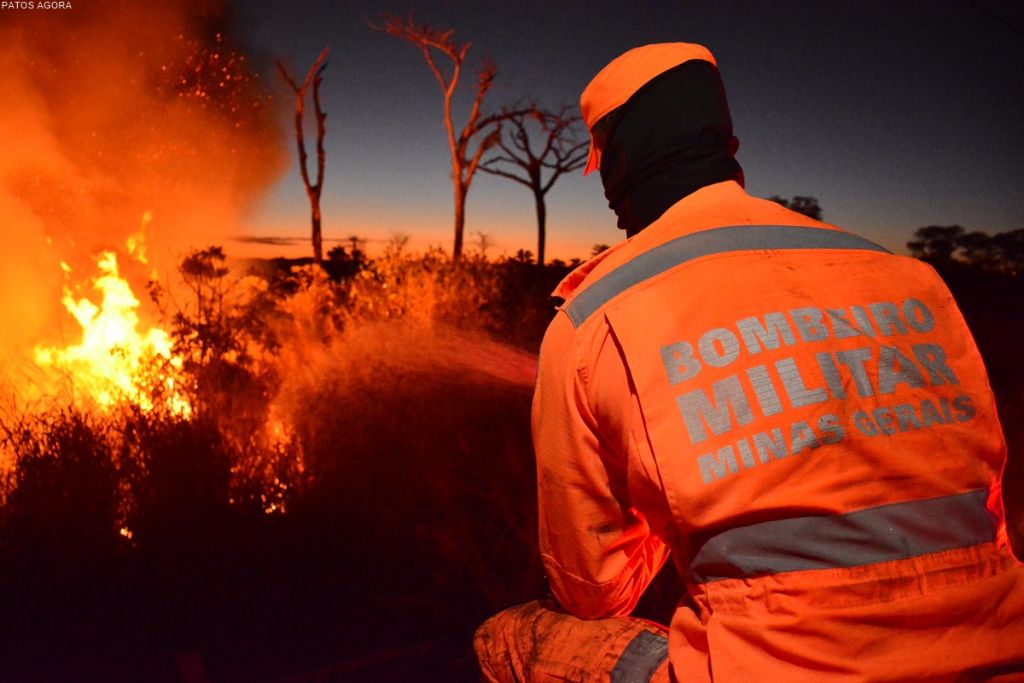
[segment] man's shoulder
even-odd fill
[[[623,241],[606,249],[581,264],[561,280],[553,292],[551,296],[567,301],[573,296],[575,292],[583,288],[585,284],[599,276],[595,271],[599,270],[599,266],[616,252],[620,250],[627,241]],[[605,270],[601,267],[600,271]]]
[[[721,241],[721,248],[710,251],[726,251],[734,249],[770,248],[762,237],[770,237],[781,231],[790,237],[804,232],[799,228],[815,228],[833,234],[851,234],[841,228],[795,212],[773,201],[752,197],[733,181],[703,188],[669,208],[659,219],[637,234],[600,253],[577,268],[561,281],[552,295],[563,300],[562,309],[581,308],[582,302],[572,303],[578,298],[590,299],[599,298],[597,291],[610,288],[599,284],[592,294],[583,294],[608,275],[625,266],[630,270],[646,271],[648,266],[660,272],[666,264],[674,263],[679,252],[684,256],[692,251],[687,242],[701,243]],[[629,281],[631,276],[621,274],[616,280]]]
[[[583,263],[564,278],[551,295],[567,301],[591,284],[638,255],[663,243],[688,234],[740,222],[754,222],[755,218],[761,221],[780,219],[785,215],[811,221],[776,204],[749,196],[737,183],[729,181],[704,188],[685,198],[669,209],[657,220],[632,237],[622,240]]]

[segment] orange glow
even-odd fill
[[[36,364],[45,369],[52,368],[68,378],[74,390],[82,393],[102,408],[108,408],[124,399],[133,401],[145,410],[152,410],[159,401],[174,414],[186,417],[191,414],[191,407],[176,383],[176,377],[183,364],[182,359],[174,354],[172,340],[167,332],[157,327],[140,330],[138,310],[140,303],[126,280],[120,276],[116,253],[104,251],[96,263],[100,274],[92,280],[92,289],[100,294],[99,305],[88,297],[76,298],[70,286],[65,285],[62,303],[82,329],[80,342],[62,348],[37,345],[34,355]],[[159,367],[159,386],[147,385],[147,377]],[[72,268],[63,262],[61,266],[68,276]]]
[[[170,399],[181,413],[180,389],[162,374],[173,371],[168,335],[151,330],[142,284],[155,270],[169,275],[187,251],[215,244],[237,229],[241,217],[284,168],[287,156],[279,112],[266,82],[231,38],[213,30],[226,10],[221,5],[174,0],[158,3],[99,2],[59,20],[48,12],[5,12],[0,31],[0,195],[0,290],[7,294],[0,315],[0,386],[27,401],[51,397],[60,386],[73,386],[76,400],[87,396],[100,405],[110,405],[120,394],[146,404],[145,396],[158,396],[154,409]],[[163,283],[173,297],[177,281]]]
[[[128,252],[134,259],[143,264],[149,263],[146,253],[145,242],[145,233],[147,226],[153,221],[153,215],[151,211],[146,211],[143,215],[141,222],[139,231],[126,239],[126,247]]]

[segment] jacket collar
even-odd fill
[[[642,251],[663,241],[670,236],[666,233],[671,229],[671,236],[680,236],[705,229],[701,222],[694,222],[687,220],[691,216],[702,213],[722,203],[749,199],[749,195],[737,182],[730,180],[706,186],[680,199],[640,233],[620,242],[590,259],[574,270],[560,282],[552,294],[555,298],[568,299],[600,265],[610,258],[613,263],[621,260],[622,252],[629,247],[629,252]]]

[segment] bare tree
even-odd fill
[[[276,62],[281,75],[295,93],[296,101],[295,127],[296,133],[300,173],[311,207],[312,241],[314,262],[321,266],[323,261],[320,202],[325,164],[325,152],[323,143],[326,131],[325,126],[326,114],[322,111],[319,95],[319,89],[322,79],[322,75],[327,66],[326,60],[329,49],[324,48],[300,85],[295,81],[281,62]],[[307,166],[307,154],[304,137],[303,125],[305,96],[312,84],[312,98],[317,129],[316,151],[317,155],[317,170],[316,181],[311,183]]]
[[[488,250],[494,246],[494,242],[490,235],[482,231],[476,231],[472,234],[476,237],[476,246],[481,256],[486,260]]]
[[[572,113],[572,109],[566,106],[556,113],[534,107],[526,111],[505,112],[505,121],[500,124],[502,130],[509,123],[508,136],[503,133],[496,144],[503,153],[489,159],[479,167],[485,172],[512,180],[529,188],[534,196],[538,230],[537,264],[542,266],[545,261],[546,221],[546,194],[561,175],[581,168],[587,161],[589,140],[581,137],[575,124],[581,119]],[[531,122],[539,134],[540,141],[535,150],[530,135]]]
[[[466,56],[471,46],[470,42],[459,44],[453,40],[454,30],[439,30],[427,25],[416,25],[414,17],[403,18],[385,15],[382,25],[369,24],[371,28],[405,40],[420,49],[428,66],[442,89],[444,97],[443,118],[450,152],[454,199],[454,235],[453,258],[457,262],[461,257],[465,219],[465,201],[484,152],[498,141],[501,132],[492,126],[501,119],[503,115],[481,116],[481,108],[485,95],[491,87],[496,74],[496,67],[486,60],[478,72],[472,105],[466,122],[457,135],[453,118],[453,102]],[[451,73],[443,73],[435,58],[435,51],[445,56],[451,63]],[[472,143],[482,131],[489,131],[473,150]]]

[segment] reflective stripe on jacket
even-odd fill
[[[627,614],[671,550],[697,607],[679,607],[670,634],[670,656],[680,680],[901,680],[1024,669],[1024,572],[1007,550],[998,480],[1006,452],[988,380],[970,333],[945,286],[928,265],[747,194],[733,181],[705,187],[676,204],[646,230],[580,267],[555,292],[567,300],[545,336],[534,406],[534,437],[538,460],[541,550],[553,589],[568,610],[588,618]]]

